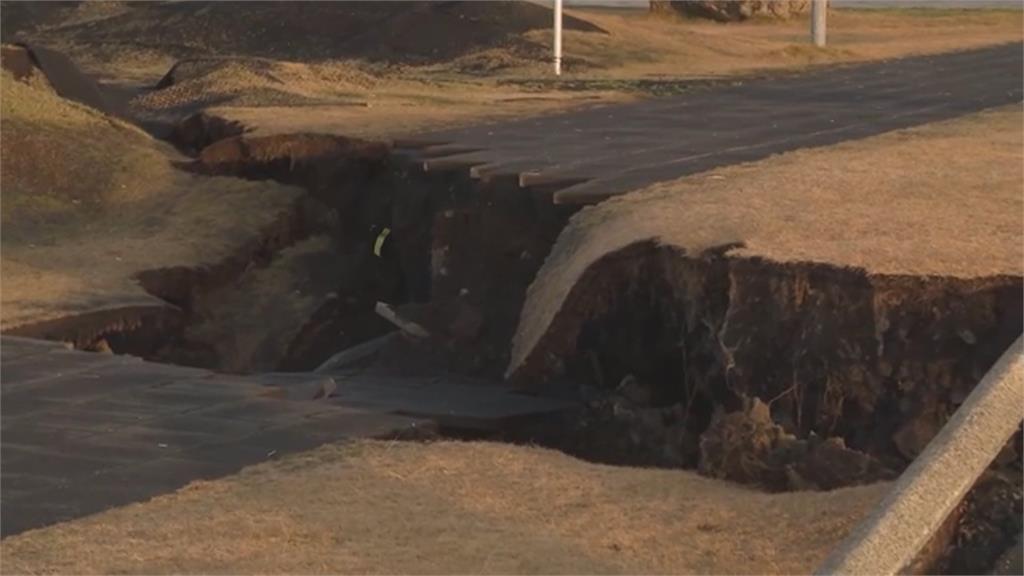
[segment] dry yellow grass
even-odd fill
[[[500,48],[468,54],[449,62],[428,66],[405,66],[386,71],[351,61],[314,64],[260,62],[271,71],[263,76],[236,62],[216,71],[211,70],[166,95],[176,104],[216,102],[213,113],[245,124],[260,134],[313,131],[365,137],[394,137],[435,128],[554,112],[573,107],[628,100],[643,96],[636,80],[670,81],[741,74],[767,70],[792,70],[815,66],[960,50],[1023,39],[1024,35],[1020,11],[906,10],[834,10],[829,21],[829,48],[817,49],[807,45],[807,23],[802,19],[785,22],[755,22],[733,25],[652,16],[642,12],[572,10],[574,14],[607,30],[609,35],[567,30],[565,38],[566,73],[562,81],[584,81],[584,86],[565,91],[552,81],[548,63],[525,59]],[[169,105],[158,92],[134,102],[140,113],[157,111]],[[541,30],[526,33],[528,40],[547,49],[551,33]]]
[[[145,192],[143,185],[148,181],[167,179],[172,168],[154,143],[140,130],[60,97],[43,85],[32,85],[16,81],[5,70],[1,83],[0,117],[3,121],[3,137],[0,141],[4,192],[2,212],[6,238],[14,238],[35,229],[73,220],[77,213],[96,210],[105,203],[138,200]]]
[[[133,111],[143,117],[208,106],[213,113],[242,123],[259,135],[306,132],[342,134],[351,137],[374,137],[405,134],[451,123],[489,121],[554,111],[595,102],[627,99],[632,96],[612,90],[589,90],[584,93],[549,91],[539,95],[532,90],[465,78],[434,78],[412,70],[384,73],[375,72],[351,61],[306,63],[252,59],[235,59],[227,61],[201,61],[193,65],[179,66],[174,86],[135,98],[131,104]]]
[[[277,104],[288,105],[305,105],[318,102],[339,102],[349,98],[358,103],[357,95],[375,90],[381,83],[380,78],[363,70],[357,65],[344,61],[317,63],[305,63],[242,58],[183,61],[173,70],[174,84],[164,89],[142,95],[136,101],[136,105],[149,109],[173,108],[181,105],[203,103],[203,98],[228,99],[241,106]]]
[[[529,50],[498,46],[469,52],[450,61],[429,65],[375,65],[357,59],[299,62],[247,59],[245,53],[232,53],[230,60],[214,64],[208,61],[183,67],[183,83],[160,91],[144,94],[133,102],[133,109],[143,115],[160,115],[184,107],[208,106],[227,119],[240,121],[262,133],[327,132],[366,137],[392,137],[435,128],[552,112],[599,102],[615,102],[641,97],[645,93],[636,80],[674,81],[851,62],[966,49],[1024,39],[1020,10],[831,10],[828,49],[809,47],[806,18],[725,25],[697,20],[673,19],[637,11],[582,9],[567,11],[606,30],[608,34],[567,30],[565,36],[566,71],[562,82],[584,82],[572,90],[562,90],[554,81],[546,60],[551,40],[549,30],[534,30],[523,35]],[[65,51],[90,72],[117,83],[152,85],[176,62],[174,46],[138,42],[78,45],[55,28],[45,40]],[[132,10],[127,4],[90,2],[69,13],[71,21],[91,21],[101,30],[104,20]],[[218,58],[226,55],[215,51],[208,55]]]
[[[176,493],[71,522],[4,539],[0,545],[5,573],[611,573],[805,573],[811,570],[888,489],[882,484],[824,492],[766,494],[681,471],[621,468],[586,463],[553,451],[497,444],[445,442],[426,444],[364,442],[348,445],[334,445],[247,469],[230,478],[190,485]]]
[[[233,253],[292,204],[301,192],[272,183],[257,183],[227,178],[204,178],[179,171],[170,164],[177,154],[137,129],[61,98],[49,91],[17,82],[5,72],[2,79],[2,174],[0,180],[3,203],[1,326],[5,329],[28,323],[121,306],[162,306],[161,302],[144,292],[131,277],[142,270],[173,266],[196,266],[215,263]]]
[[[578,10],[573,13],[609,31],[609,35],[590,34],[574,31],[567,32],[563,42],[568,56],[580,59],[586,65],[576,74],[591,77],[660,77],[722,76],[758,70],[803,68],[810,65],[860,61],[961,50],[1005,42],[1020,41],[1024,33],[1020,10],[861,10],[831,9],[828,22],[828,48],[818,49],[808,45],[809,25],[807,18],[796,18],[786,21],[762,21],[725,25],[702,20],[669,19],[645,14],[595,10]],[[550,34],[536,31],[529,33],[539,43],[550,43]]]
[[[637,242],[653,240],[696,255],[715,246],[742,245],[727,252],[732,257],[753,256],[779,262],[811,262],[864,270],[873,275],[912,275],[968,278],[1024,274],[1024,140],[1021,108],[1014,106],[823,148],[799,150],[763,160],[666,182],[586,208],[571,219],[529,290],[513,346],[512,369],[523,360],[542,335],[579,278],[597,259]]]

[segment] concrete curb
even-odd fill
[[[840,544],[817,570],[816,574],[897,574],[909,566],[917,554],[965,496],[977,479],[990,464],[1022,421],[1024,401],[1024,340],[1018,338],[998,360],[925,450],[897,480],[893,489],[870,515]]]

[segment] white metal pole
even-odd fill
[[[563,0],[555,0],[554,7],[554,38],[553,42],[554,60],[554,71],[556,75],[561,75],[562,45],[562,16]]]
[[[995,363],[925,449],[900,476],[889,493],[870,514],[831,554],[815,574],[857,574],[890,575],[904,572],[999,453],[1021,422],[1021,407],[1024,402],[1024,340],[1018,338]]]
[[[826,46],[827,26],[826,18],[827,16],[827,0],[812,0],[811,9],[811,30],[812,40],[815,46],[822,47]]]

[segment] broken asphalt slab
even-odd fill
[[[520,395],[500,385],[441,378],[403,378],[373,374],[285,373],[223,375],[200,369],[147,362],[137,358],[68,350],[62,344],[5,336],[0,339],[2,374],[0,381],[2,516],[1,534],[6,536],[157,496],[195,481],[231,474],[246,466],[327,443],[360,438],[418,438],[431,435],[436,425],[490,430],[511,418],[548,414],[569,407],[569,403]]]

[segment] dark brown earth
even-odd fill
[[[840,436],[849,445],[899,467],[913,459],[993,362],[1021,332],[1021,278],[1010,277],[964,280],[951,278],[871,277],[860,271],[808,264],[778,264],[752,259],[727,258],[713,252],[689,257],[675,249],[644,242],[606,256],[580,279],[538,349],[545,351],[531,358],[514,376],[528,387],[562,374],[576,381],[613,386],[629,374],[651,390],[652,403],[664,406],[696,397],[695,406],[722,406],[729,410],[740,409],[742,396],[771,400],[771,418],[798,435]]]
[[[188,169],[206,174],[230,175],[257,180],[270,179],[303,187],[317,204],[337,218],[331,230],[324,230],[333,237],[337,250],[334,266],[339,269],[342,280],[329,300],[308,319],[287,349],[280,351],[279,368],[289,370],[313,369],[336,352],[383,334],[390,326],[374,313],[374,305],[379,300],[401,304],[413,297],[428,298],[425,288],[409,281],[415,274],[423,279],[422,262],[409,264],[395,246],[410,243],[408,227],[395,224],[392,184],[398,173],[386,144],[315,134],[265,137],[230,136],[205,147]],[[200,143],[217,137],[210,130],[223,130],[220,125],[207,123],[197,116],[182,123]],[[385,227],[395,230],[379,258],[372,253],[373,242]]]
[[[698,470],[705,475],[748,484],[757,484],[773,490],[828,490],[851,485],[864,484],[893,479],[898,475],[870,456],[847,448],[841,438],[833,437],[825,439],[813,434],[806,439],[798,439],[773,421],[768,404],[756,399],[745,401],[742,409],[731,413],[717,412],[708,427],[700,437],[700,456]]]
[[[382,325],[371,309],[377,300],[405,306],[402,312],[422,324],[445,345],[452,368],[464,373],[499,375],[527,286],[574,208],[552,205],[549,187],[522,189],[514,178],[500,177],[476,179],[461,171],[422,172],[415,164],[393,155],[387,145],[331,136],[307,134],[262,137],[242,135],[225,138],[204,148],[189,169],[208,174],[234,175],[254,179],[271,179],[304,187],[317,201],[337,212],[340,222],[335,234],[342,249],[338,264],[347,270],[345,285],[338,287],[337,296],[310,320],[283,361],[288,368],[314,367],[334,352],[381,333]],[[207,129],[222,130],[197,118],[182,123],[189,126],[189,141],[202,142],[212,137]],[[372,255],[373,242],[386,227],[390,232],[381,257]],[[324,334],[334,334],[336,338],[324,340]]]
[[[4,70],[10,71],[15,80],[23,81],[38,70],[28,50],[24,46],[8,44],[3,44],[0,48],[0,61]]]
[[[968,495],[950,516],[931,544],[922,554],[922,558],[929,558],[930,562],[917,567],[915,573],[961,574],[1012,573],[1000,571],[999,565],[993,573],[993,560],[999,558],[1001,563],[1013,563],[1013,557],[1020,566],[1021,547],[1020,536],[1024,523],[1022,519],[1022,478],[1019,463],[990,470],[980,477]]]
[[[173,125],[167,139],[184,152],[193,155],[197,155],[208,146],[223,139],[242,134],[245,129],[243,125],[201,112],[198,112],[187,117]]]

